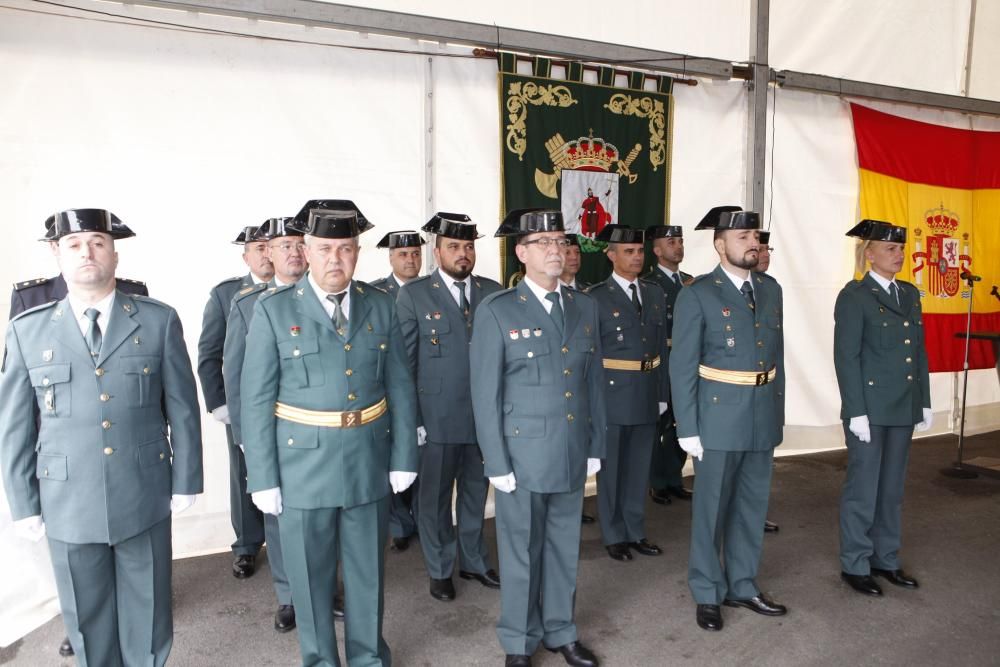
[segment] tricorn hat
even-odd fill
[[[864,219],[845,234],[849,236],[865,240],[883,241],[895,243],[906,243],[907,229],[884,221],[868,219]]]
[[[711,209],[698,224],[694,229],[699,230],[711,229],[716,230],[741,229],[760,229],[760,217],[758,213],[751,211],[744,211],[740,206],[719,206]]]
[[[98,232],[108,234],[114,239],[123,239],[135,236],[134,232],[110,211],[94,208],[84,208],[80,209],[71,209],[59,212],[51,216],[45,221],[46,233],[42,241],[55,241],[70,234],[82,232]]]
[[[293,217],[276,217],[267,219],[258,228],[249,241],[267,241],[274,238],[289,236],[302,236],[303,232],[292,226]]]
[[[259,228],[258,226],[245,226],[232,243],[239,245],[243,245],[248,242],[255,240],[253,237],[257,232]]]
[[[596,235],[595,240],[610,243],[625,243],[640,244],[644,243],[644,230],[621,224],[608,224]]]
[[[464,214],[459,213],[437,212],[421,229],[423,231],[445,237],[461,240],[475,240],[483,236],[477,232],[476,224],[472,222],[470,217]]]
[[[565,232],[563,217],[561,212],[553,209],[533,208],[523,208],[510,211],[506,216],[495,234],[496,237],[519,236],[544,232]]]
[[[675,238],[679,238],[683,237],[683,229],[681,226],[671,225],[657,225],[646,228],[647,235],[650,239],[667,238],[673,237]]]
[[[375,227],[365,217],[351,200],[324,199],[308,200],[295,217],[290,226],[304,234],[324,238],[353,238]]]
[[[391,231],[381,239],[376,246],[377,248],[392,249],[411,247],[418,247],[426,243],[423,237],[414,230]]]

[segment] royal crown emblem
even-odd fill
[[[940,298],[949,298],[957,295],[961,286],[960,273],[971,266],[972,261],[969,252],[969,233],[963,233],[960,239],[953,235],[960,229],[961,223],[958,213],[944,208],[943,202],[938,208],[926,211],[921,222],[929,230],[926,235],[926,250],[921,250],[923,231],[919,225],[914,231],[915,249],[911,259],[917,264],[913,270],[914,279],[922,297],[928,294]],[[969,299],[969,293],[965,292],[961,297]],[[926,267],[926,274],[921,274]]]

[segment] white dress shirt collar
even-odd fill
[[[308,281],[310,286],[316,295],[328,316],[332,319],[335,312],[335,306],[333,302],[326,298],[328,294],[335,294],[322,289],[315,280],[311,272],[308,275]],[[344,319],[349,321],[351,290],[352,282],[344,289],[344,296],[340,303]]]
[[[90,308],[94,308],[98,310],[100,314],[97,320],[98,325],[102,333],[106,332],[109,324],[111,313],[115,298],[116,290],[112,290],[109,294],[96,303],[90,304],[85,303],[75,298],[72,294],[68,295],[68,301],[81,331],[85,336],[90,326],[90,320],[85,316],[85,311]]]
[[[751,269],[746,278],[742,278],[728,271],[720,264],[720,267],[725,275],[729,278],[736,288],[736,289],[742,293],[742,286],[744,283],[749,281],[752,289],[754,288],[753,280],[753,272]]]
[[[459,288],[455,286],[456,280],[444,271],[439,269],[438,272],[456,303],[456,304],[461,305],[459,294]],[[472,278],[471,274],[464,279],[466,300],[467,299],[471,305],[471,282]]]
[[[627,280],[613,271],[612,273],[612,277],[625,293],[627,297],[631,300],[631,295],[632,293],[629,287],[630,285],[635,284],[636,286],[636,290],[640,304],[642,304],[641,286],[637,277],[633,282]]]
[[[549,294],[549,290],[547,290],[526,276],[525,276],[523,281],[539,301],[546,311],[550,313],[553,303],[545,297]],[[562,293],[557,284],[557,289],[555,290],[559,295],[560,306],[564,308]]]
[[[897,295],[899,291],[899,287],[894,278],[892,279],[887,279],[873,271],[869,271],[868,273],[879,285],[886,293],[891,295],[890,288],[890,284],[896,284],[897,288]]]

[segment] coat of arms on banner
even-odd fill
[[[919,226],[914,229],[915,242],[914,246],[913,261],[917,263],[913,269],[914,281],[918,288],[922,297],[931,296],[945,299],[957,296],[962,285],[960,274],[971,266],[972,261],[969,252],[969,233],[963,233],[961,240],[954,235],[961,226],[959,216],[954,212],[942,207],[925,212],[923,222],[929,230],[922,244],[923,231]],[[963,290],[961,298],[970,298],[970,293]],[[920,247],[926,243],[926,250]]]

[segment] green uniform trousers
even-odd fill
[[[114,545],[99,543],[82,544],[63,542],[52,538],[48,540],[63,619],[80,667],[117,667],[139,665],[160,666],[165,664],[171,649],[173,633],[171,596],[172,557],[171,519],[167,518],[135,536]]]
[[[518,487],[511,493],[495,492],[497,537],[501,580],[501,611],[496,633],[506,654],[533,655],[540,641],[552,649],[577,640],[574,613],[581,527],[580,517],[584,488],[566,493],[537,493]]]
[[[234,555],[256,555],[266,539],[263,513],[252,502],[246,487],[247,472],[245,458],[243,452],[233,440],[232,426],[226,425],[225,431],[228,445],[229,461],[229,486],[231,522],[236,538],[231,547]]]
[[[689,567],[689,587],[696,604],[719,604],[726,599],[749,599],[759,594],[755,581],[759,565],[772,471],[773,449],[762,451],[733,451],[705,450],[702,461],[695,460],[695,481],[692,514],[692,531]]]
[[[908,457],[913,431],[913,426],[870,426],[871,442],[863,444],[849,429],[845,420],[844,427],[848,452],[848,465],[840,503],[840,560],[843,573],[868,576],[871,567],[890,570],[900,569],[898,555],[901,539],[901,510]]]
[[[382,635],[384,567],[384,549],[387,539],[389,495],[374,502],[348,508],[322,508],[306,510],[286,507],[278,517],[285,564],[295,602],[297,630],[303,667],[340,667],[333,612],[334,596],[337,591],[338,554],[344,570],[345,608],[350,611],[345,623],[345,651],[350,667],[390,667],[391,653]]]
[[[672,404],[665,413],[660,417],[658,425],[658,437],[654,443],[650,467],[649,482],[650,487],[654,489],[664,489],[668,487],[679,487],[683,486],[682,471],[687,459],[687,453],[679,446]]]
[[[653,446],[656,435],[656,423],[629,425],[607,424],[607,455],[597,476],[598,506],[603,545],[638,541],[646,537],[644,525],[646,494]]]

